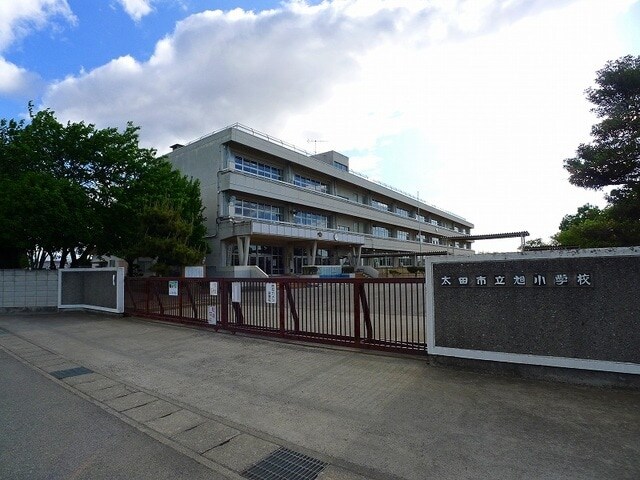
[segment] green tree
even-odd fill
[[[592,143],[579,145],[574,158],[566,159],[563,164],[570,175],[569,181],[574,185],[595,190],[613,187],[606,197],[608,205],[601,210],[589,205],[582,206],[575,215],[567,215],[560,226],[560,232],[556,237],[557,241],[564,245],[568,242],[581,247],[639,245],[640,241],[640,57],[626,56],[607,63],[604,68],[597,72],[596,87],[587,89],[587,97],[594,106],[592,110],[602,120],[591,128]]]
[[[138,142],[138,128],[129,123],[122,132],[114,128],[99,129],[85,122],[61,124],[50,109],[34,113],[30,105],[30,123],[7,120],[0,121],[0,188],[3,193],[0,203],[0,237],[3,247],[0,257],[0,265],[12,267],[21,265],[26,257],[31,258],[31,267],[40,268],[45,264],[45,253],[51,260],[55,254],[60,256],[62,266],[70,256],[72,267],[86,265],[92,254],[109,254],[122,255],[134,250],[146,256],[156,257],[151,248],[140,248],[141,227],[147,219],[149,208],[160,206],[173,214],[175,222],[163,222],[164,229],[156,228],[148,235],[181,240],[172,246],[182,253],[173,255],[166,243],[162,255],[169,261],[190,261],[195,258],[201,259],[206,251],[204,219],[198,182],[185,177],[173,169],[166,158],[156,158],[155,150],[140,148]],[[184,237],[184,223],[190,226],[190,235]]]
[[[546,242],[541,238],[536,238],[526,241],[524,244],[525,249],[542,249],[555,246],[558,244],[553,237],[550,242]],[[517,248],[520,250],[522,249],[522,245]]]

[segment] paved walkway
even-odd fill
[[[149,436],[39,373],[36,369],[30,368],[0,349],[0,417],[2,421],[0,431],[0,478],[8,480],[53,480],[57,479],[94,480],[100,479],[173,480],[180,478],[199,480],[224,479],[224,475],[217,475],[204,465]]]
[[[429,366],[425,361],[298,345],[97,314],[69,313],[61,314],[0,316],[0,348],[133,426],[229,478],[267,478],[259,469],[299,465],[319,472],[319,479],[576,478],[640,478],[640,392],[575,386],[486,375]],[[282,478],[315,478],[289,475]]]

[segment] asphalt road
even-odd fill
[[[194,460],[159,442],[139,431],[88,401],[68,391],[0,350],[0,478],[13,480],[60,479],[224,479]]]

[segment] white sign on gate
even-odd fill
[[[276,304],[277,302],[277,294],[276,283],[266,283],[265,286],[265,293],[266,303],[269,304]]]
[[[215,325],[217,324],[217,306],[213,305],[209,305],[211,306],[208,306],[207,314],[207,318],[208,324]]]
[[[210,286],[210,295],[213,296],[217,296],[218,294],[218,282],[212,281],[213,282],[209,282]]]
[[[232,285],[232,302],[235,303],[240,303],[241,301],[241,283],[239,282],[233,282]]]
[[[169,293],[168,291],[169,296],[178,296],[178,281],[176,280],[174,281],[169,281],[168,283]]]

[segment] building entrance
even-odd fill
[[[249,252],[249,265],[256,265],[268,275],[280,275],[284,274],[284,259],[283,248],[269,245],[250,245]],[[238,251],[236,246],[234,247],[232,257],[233,265],[239,265]]]

